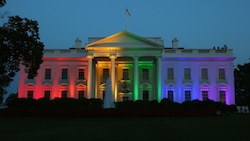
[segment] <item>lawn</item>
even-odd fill
[[[135,140],[138,141],[156,141],[160,140],[171,141],[241,141],[250,141],[250,115],[230,115],[228,116],[224,116],[218,117],[214,116],[208,117],[181,117],[137,118],[55,118],[23,117],[0,117],[0,141],[7,141],[50,141],[87,141],[96,140],[102,141],[112,140],[131,141]]]

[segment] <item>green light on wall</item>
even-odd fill
[[[138,89],[138,80],[134,82],[134,100],[138,100],[139,96]]]
[[[142,72],[143,68],[147,68],[149,71],[149,78],[153,76],[153,65],[154,67],[153,61],[140,61],[138,64],[139,68],[138,66],[138,71],[136,72],[134,72],[134,78],[135,76],[134,83],[134,100],[138,100],[139,98],[139,93],[140,95],[139,88],[139,81],[142,76],[142,74],[138,72]],[[153,85],[152,83],[154,82],[151,82],[152,86]]]
[[[162,86],[161,83],[161,79],[158,79],[157,84],[157,100],[160,101],[161,99],[162,91],[161,90]]]

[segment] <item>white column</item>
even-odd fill
[[[157,81],[156,79],[157,82],[156,85],[156,90],[157,98],[158,102],[160,102],[162,98],[162,83],[161,76],[162,78],[161,65],[161,57],[159,57],[161,56],[157,57],[156,72],[157,79],[156,77]]]
[[[138,86],[139,88],[138,83],[138,57],[134,57],[133,60],[134,58],[134,101],[138,100],[139,96],[139,91]]]
[[[115,62],[116,56],[112,55],[111,57],[110,55],[111,63],[111,82],[112,90],[112,94],[114,97],[114,101],[117,101],[117,95],[115,93]]]
[[[93,98],[95,97],[93,97],[94,95],[94,91],[93,83],[93,79],[92,75],[93,77],[92,71],[93,73],[93,67],[92,69],[93,65],[93,56],[87,56],[88,60],[88,73],[87,88],[87,97],[88,99]]]

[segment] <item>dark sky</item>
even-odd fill
[[[101,37],[108,36],[114,33],[119,32],[125,29],[126,19],[125,8],[127,7],[132,16],[128,18],[128,31],[141,36],[159,36],[163,38],[166,46],[171,46],[171,41],[174,37],[178,37],[180,46],[187,48],[209,48],[226,45],[230,48],[234,49],[234,54],[237,58],[234,63],[241,64],[248,62],[250,57],[250,0],[69,0],[7,0],[7,5],[0,9],[0,14],[7,12],[9,16],[12,15],[17,15],[39,21],[41,41],[45,43],[45,48],[68,48],[74,46],[74,41],[78,36],[85,44],[89,36]],[[2,19],[2,23],[7,19]]]

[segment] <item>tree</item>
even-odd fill
[[[6,4],[6,0],[0,0],[0,7],[4,6]]]
[[[16,99],[17,97],[17,93],[11,93],[6,99],[5,104],[7,104],[12,101]]]
[[[4,23],[0,28],[0,66],[0,101],[2,100],[2,96],[6,93],[5,88],[12,82],[15,75],[20,69],[20,64],[25,65],[25,72],[27,72],[29,78],[33,78],[37,75],[37,71],[42,63],[43,52],[44,46],[42,42],[40,42],[39,33],[38,22],[36,21],[25,18],[22,18],[18,16],[10,16],[7,23]],[[0,0],[0,6],[2,6],[7,2],[4,0]]]
[[[234,69],[235,83],[236,102],[238,104],[250,104],[250,63],[246,63],[243,65],[237,65],[237,68]]]

